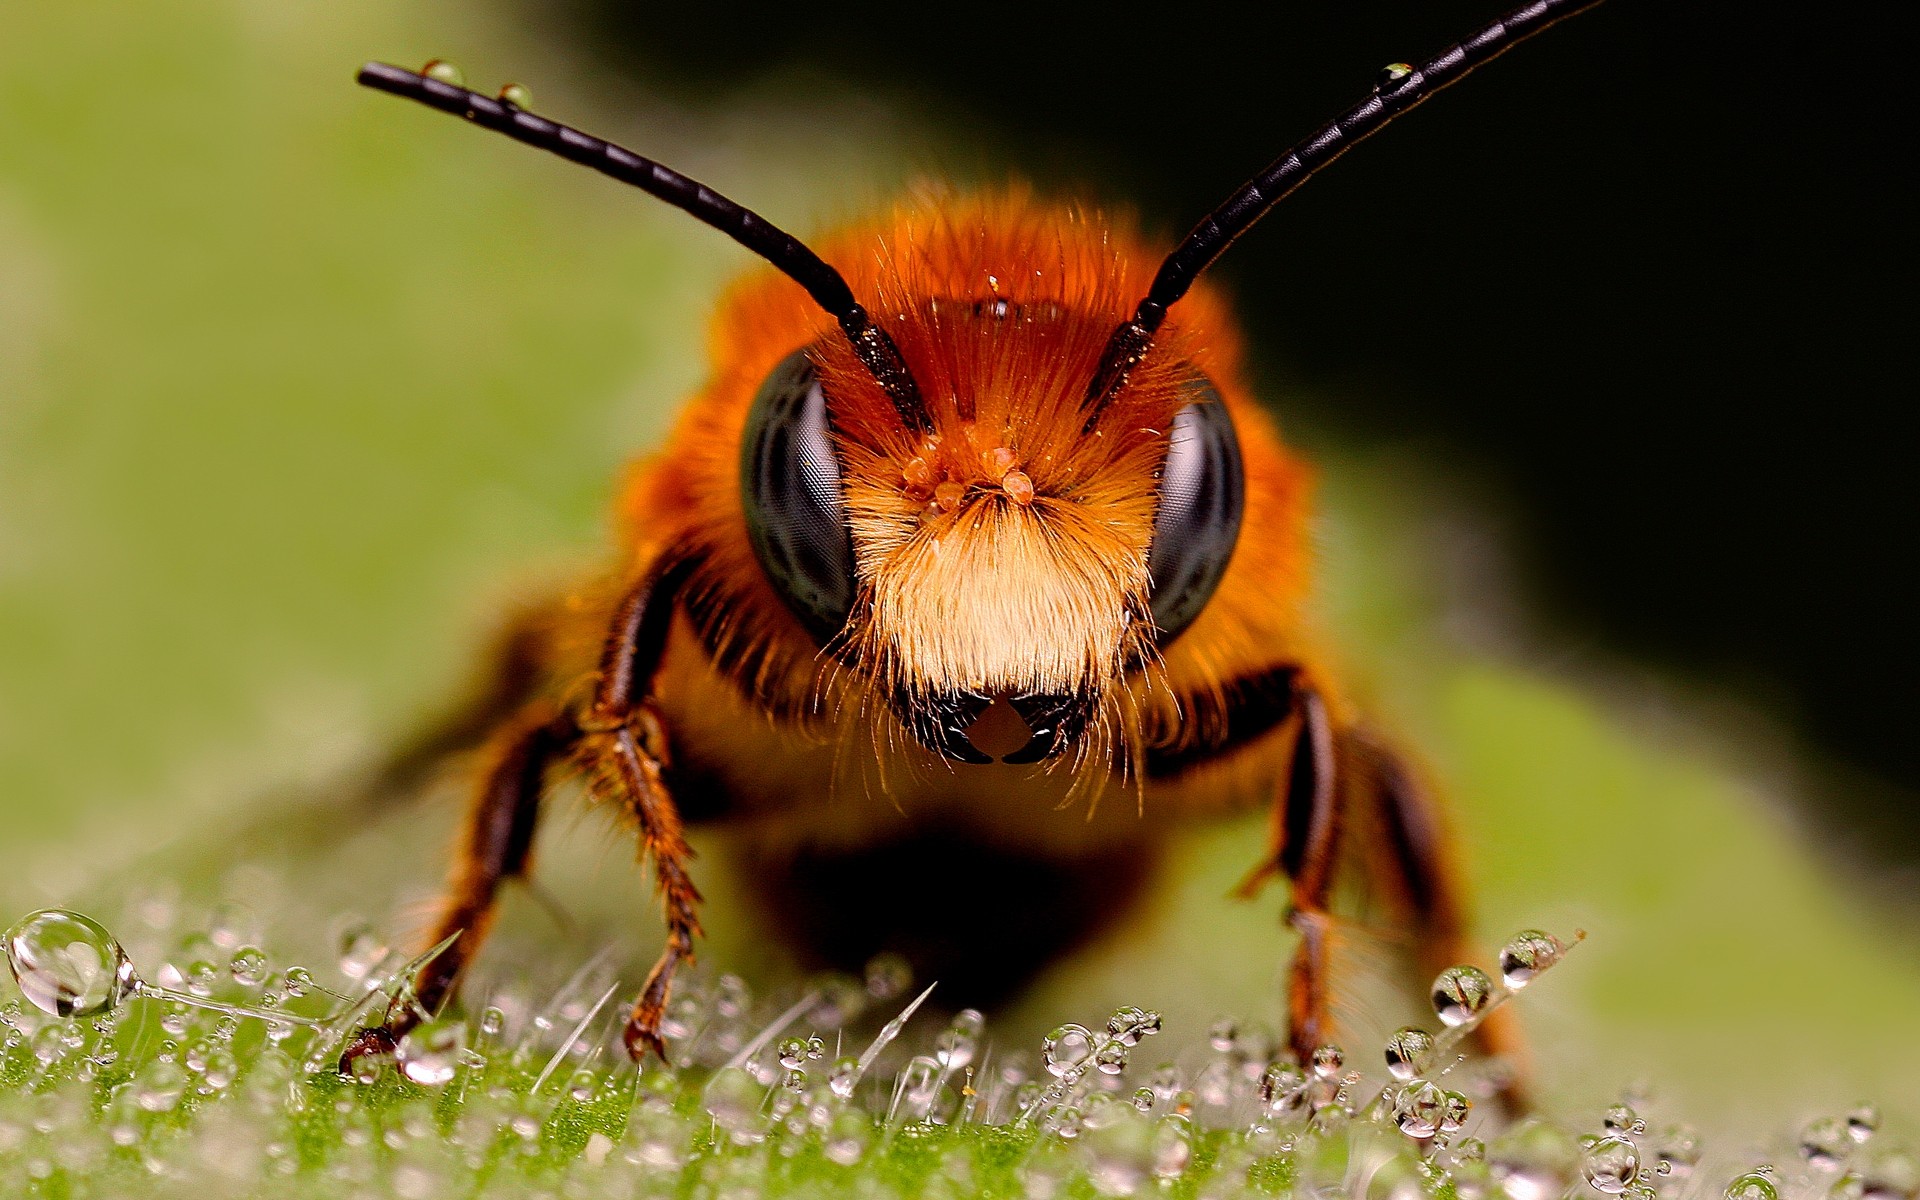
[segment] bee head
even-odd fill
[[[1081,217],[1063,238],[983,210],[975,227],[948,217],[944,238],[908,238],[871,257],[895,268],[874,283],[883,300],[871,310],[910,370],[926,419],[909,422],[841,338],[823,338],[790,354],[767,373],[745,422],[740,471],[750,537],[763,572],[794,614],[866,682],[919,742],[950,760],[1036,762],[1077,748],[1122,674],[1152,658],[1201,612],[1225,568],[1237,536],[1244,492],[1233,424],[1205,369],[1206,347],[1173,331],[1096,412],[1088,401],[1113,329],[1137,287],[1105,226]]]

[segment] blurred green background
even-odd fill
[[[403,920],[436,879],[454,808],[444,801],[287,851],[237,845],[223,830],[313,797],[454,694],[492,617],[522,589],[595,559],[620,464],[659,440],[678,401],[700,378],[704,312],[746,255],[685,217],[581,171],[351,85],[359,61],[454,59],[476,87],[525,81],[541,110],[644,149],[804,233],[858,212],[917,174],[1000,178],[960,114],[804,75],[660,95],[580,50],[579,31],[510,6],[293,1],[59,6],[0,0],[0,899],[8,910],[166,884],[166,867],[262,856],[255,900]],[[1522,926],[1590,930],[1589,943],[1522,1002],[1550,1102],[1578,1112],[1637,1082],[1711,1129],[1784,1131],[1801,1115],[1867,1098],[1920,1121],[1916,918],[1900,875],[1822,848],[1807,814],[1878,783],[1804,749],[1782,726],[1698,686],[1659,677],[1532,618],[1477,489],[1415,444],[1345,437],[1314,398],[1276,374],[1271,389],[1284,422],[1325,468],[1325,617],[1369,704],[1436,763],[1460,812],[1488,947]],[[1156,908],[1052,975],[1005,1028],[1026,1031],[1131,1002],[1161,1007],[1190,1038],[1216,1013],[1276,1016],[1279,896],[1237,907],[1222,897],[1259,844],[1256,826],[1197,831]],[[626,848],[561,821],[541,878],[594,934],[620,938],[637,962],[658,935]],[[775,971],[712,863],[714,960]],[[551,923],[516,897],[504,935],[566,964],[597,948],[590,936],[556,945]],[[1351,1017],[1376,1034],[1409,1015],[1367,992]],[[1361,936],[1360,957],[1384,958],[1386,942]]]

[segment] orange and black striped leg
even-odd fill
[[[1467,932],[1467,907],[1462,876],[1451,852],[1452,843],[1438,802],[1399,756],[1363,728],[1343,733],[1345,757],[1353,763],[1357,787],[1365,796],[1355,802],[1372,805],[1370,826],[1381,833],[1373,855],[1374,872],[1398,891],[1416,933],[1414,962],[1424,989],[1445,968],[1474,960]],[[1517,1020],[1509,1007],[1491,1012],[1474,1030],[1473,1042],[1483,1054],[1499,1058],[1509,1069],[1502,1097],[1518,1112],[1528,1107],[1524,1082],[1525,1054]]]
[[[446,1001],[463,967],[475,956],[492,923],[500,883],[524,873],[529,861],[546,767],[573,737],[570,727],[543,703],[530,706],[495,734],[485,771],[469,815],[440,916],[426,944],[434,945],[457,933],[456,941],[422,967],[412,984],[413,1002],[391,1006],[381,1025],[360,1031],[342,1054],[341,1070],[350,1071],[355,1060],[370,1053],[393,1050],[403,1035]]]
[[[677,967],[693,959],[695,939],[701,932],[696,909],[701,899],[686,870],[692,854],[684,838],[681,817],[663,777],[667,758],[666,731],[646,695],[665,648],[677,594],[693,570],[693,559],[670,552],[655,563],[618,608],[602,655],[600,677],[591,709],[579,722],[584,735],[574,751],[597,795],[619,806],[634,822],[643,853],[652,858],[667,931],[667,942],[647,978],[623,1035],[629,1054],[637,1060],[649,1051],[666,1059],[660,1029]]]
[[[1276,863],[1292,884],[1288,921],[1301,938],[1288,975],[1289,1044],[1302,1063],[1309,1061],[1314,1050],[1332,1039],[1330,976],[1335,919],[1330,910],[1341,831],[1340,795],[1335,740],[1324,700],[1309,685],[1297,684],[1293,701],[1298,715],[1294,747],[1282,794],[1278,798]]]

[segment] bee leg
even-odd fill
[[[693,854],[685,841],[681,816],[664,779],[667,756],[666,732],[655,709],[644,700],[665,648],[678,591],[691,573],[695,560],[671,551],[661,557],[628,594],[618,608],[603,651],[599,683],[589,712],[579,723],[584,734],[575,752],[597,794],[617,804],[634,820],[643,854],[652,858],[667,931],[667,941],[646,980],[624,1031],[627,1052],[637,1061],[649,1050],[665,1061],[665,1047],[660,1031],[676,968],[694,957],[694,941],[701,933],[697,910],[701,897],[686,871]]]
[[[1292,892],[1287,920],[1300,938],[1288,975],[1289,1042],[1302,1064],[1332,1036],[1329,975],[1335,920],[1330,908],[1341,833],[1340,789],[1332,724],[1323,698],[1306,683],[1295,683],[1294,705],[1297,714],[1295,741],[1282,794],[1277,799],[1274,864],[1289,879]]]
[[[431,946],[457,934],[457,940],[423,966],[411,985],[413,1002],[391,1006],[380,1026],[360,1031],[341,1056],[341,1071],[350,1072],[355,1060],[367,1054],[393,1049],[404,1034],[445,1003],[462,968],[475,955],[492,924],[500,882],[524,874],[529,861],[546,767],[571,738],[570,726],[543,703],[529,706],[494,735],[482,786],[476,792],[439,918],[427,942]]]
[[[1467,933],[1467,909],[1461,872],[1450,850],[1452,844],[1440,805],[1402,758],[1363,727],[1342,732],[1343,756],[1353,764],[1357,790],[1362,791],[1374,825],[1382,834],[1372,847],[1376,879],[1394,884],[1415,928],[1415,966],[1423,973],[1422,987],[1448,967],[1471,961],[1471,948]],[[1500,1094],[1511,1111],[1527,1110],[1524,1045],[1512,1009],[1503,1007],[1487,1015],[1473,1031],[1473,1042],[1483,1054],[1500,1059],[1509,1070]]]

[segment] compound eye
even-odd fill
[[[1148,554],[1148,567],[1153,586],[1151,608],[1161,648],[1173,641],[1201,612],[1213,594],[1234,551],[1244,508],[1244,476],[1236,435],[1226,406],[1211,382],[1196,374],[1189,386],[1190,400],[1174,416],[1168,453],[1161,473],[1159,505]]]
[[[790,355],[771,371],[752,404],[741,445],[741,478],[749,538],[762,569],[789,608],[823,644],[839,633],[847,621],[854,598],[854,566],[851,540],[845,518],[839,463],[833,448],[825,394],[805,350]]]

